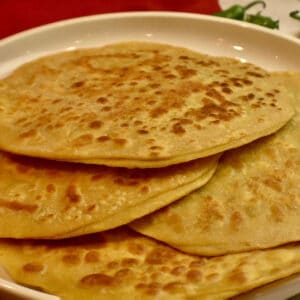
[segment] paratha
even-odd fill
[[[254,65],[229,58],[213,57],[182,48],[163,44],[140,42],[126,42],[93,49],[82,49],[60,53],[35,60],[20,67],[0,83],[0,148],[9,152],[31,156],[60,160],[125,167],[139,167],[143,168],[162,167],[212,155],[250,142],[260,137],[273,133],[285,124],[294,114],[284,87],[275,82],[270,73]]]
[[[221,159],[214,177],[206,185],[168,206],[132,224],[133,228],[144,234],[165,242],[177,248],[190,253],[209,255],[218,255],[231,252],[247,251],[252,249],[272,247],[289,242],[300,240],[300,74],[277,75],[278,80],[285,83],[293,97],[297,113],[291,121],[282,129],[273,135],[259,140],[237,149],[226,152]]]
[[[186,299],[217,300],[226,299],[259,286],[296,273],[300,271],[300,243],[277,248],[209,258],[187,255],[173,249],[125,228],[119,228],[114,230],[70,239],[53,241],[41,240],[0,240],[0,262],[17,282],[27,285],[38,287],[50,293],[60,296],[62,300],[80,300],[84,299],[95,300],[145,300],[149,299],[172,300]]]
[[[207,182],[215,170],[217,163],[218,155],[164,168],[143,170],[139,169],[115,168],[72,163],[58,162],[16,155],[0,151],[0,237],[27,238],[25,237],[37,238],[78,235],[81,227],[85,227],[84,232],[90,233],[107,229],[122,225],[151,212],[179,198]]]

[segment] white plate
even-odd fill
[[[0,76],[4,76],[19,65],[34,58],[51,53],[64,50],[72,50],[76,48],[93,47],[121,41],[136,40],[169,43],[175,45],[182,46],[205,53],[218,56],[227,56],[254,63],[269,70],[288,71],[300,71],[300,41],[295,38],[286,36],[278,32],[251,24],[209,16],[196,14],[165,12],[141,12],[136,13],[120,13],[108,14],[86,17],[59,22],[24,32],[0,41]],[[284,299],[280,285],[271,299]],[[2,295],[0,287],[0,300]],[[293,289],[298,290],[294,285]]]
[[[120,41],[137,40],[163,42],[186,47],[206,53],[219,56],[228,56],[237,58],[243,61],[248,61],[271,70],[300,70],[300,41],[292,37],[285,36],[277,31],[242,22],[204,15],[183,13],[161,12],[144,12],[142,13],[118,13],[93,16],[74,19],[55,23],[18,34],[0,41],[0,76],[5,74],[20,64],[33,58],[52,52],[74,49],[80,47],[92,47]]]

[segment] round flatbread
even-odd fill
[[[128,42],[99,48],[70,51],[42,58],[21,66],[9,76],[1,81],[0,96],[0,148],[9,152],[52,159],[132,168],[137,167],[144,168],[161,167],[188,161],[218,153],[247,143],[278,130],[293,116],[293,109],[283,86],[277,84],[270,73],[256,66],[228,58],[212,57],[174,46],[142,42]]]
[[[9,272],[13,279],[20,283],[40,288],[59,297],[63,300],[80,300],[84,299],[95,300],[137,300],[141,299],[182,300],[190,299],[213,300],[227,299],[244,292],[300,271],[299,257],[300,253],[300,245],[296,244],[278,248],[209,258],[188,255],[124,228],[119,228],[112,231],[92,235],[57,241],[0,240],[0,262]]]
[[[132,224],[133,228],[142,233],[167,243],[181,250],[191,253],[207,255],[218,255],[231,252],[247,251],[252,249],[272,247],[289,242],[300,240],[300,102],[300,74],[282,74],[277,76],[280,81],[286,84],[295,101],[296,115],[285,127],[273,135],[259,140],[234,150],[227,151],[221,159],[216,172],[212,179],[207,184],[176,202]]]
[[[218,155],[164,168],[143,170],[139,169],[114,168],[81,164],[58,162],[21,156],[0,152],[0,237],[6,237],[23,238],[27,237],[38,238],[65,236],[71,236],[100,231],[122,225],[151,212],[185,195],[208,181],[213,174],[217,165]]]

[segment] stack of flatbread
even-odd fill
[[[0,82],[0,262],[17,282],[39,288],[58,296],[63,300],[142,299],[227,299],[273,281],[300,272],[300,156],[300,74],[273,74],[256,66],[229,58],[213,57],[175,46],[141,42],[127,42],[93,49],[84,49],[60,53],[35,60],[20,67]]]

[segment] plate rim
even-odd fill
[[[117,19],[136,18],[144,17],[151,18],[157,17],[164,18],[176,18],[207,21],[215,23],[226,24],[259,32],[279,38],[295,44],[300,47],[300,39],[282,32],[271,29],[254,24],[232,19],[225,18],[212,15],[203,14],[186,12],[164,11],[131,11],[129,12],[118,12],[97,14],[73,18],[57,21],[42,25],[19,32],[4,38],[0,40],[0,48],[1,48],[20,39],[47,32],[49,30],[60,28],[74,24],[85,23],[96,21],[101,21]]]

